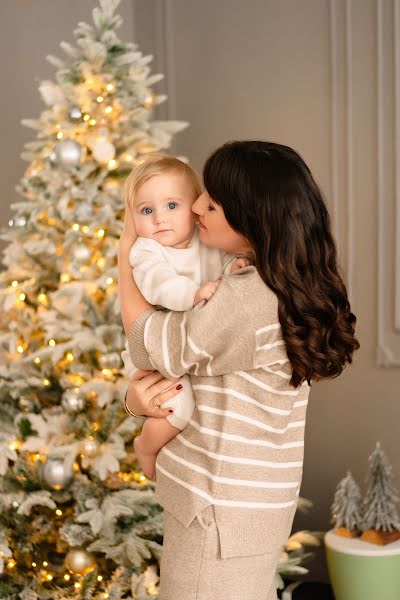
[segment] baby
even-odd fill
[[[215,292],[224,273],[230,273],[248,264],[246,260],[200,244],[195,215],[191,209],[194,202],[202,192],[199,176],[190,166],[178,159],[163,153],[155,153],[147,157],[145,162],[133,170],[127,178],[125,189],[126,210],[132,210],[138,238],[131,248],[129,260],[137,286],[148,302],[159,307],[175,311],[187,311],[202,301],[208,301]],[[148,417],[143,426],[141,435],[134,439],[135,452],[144,473],[148,478],[155,479],[156,458],[160,449],[183,429],[191,419],[195,404],[190,378],[186,374],[181,381],[182,391],[174,397],[163,404],[163,408],[172,407],[175,411],[164,419]],[[131,362],[127,340],[122,355],[124,361],[126,376],[131,378],[136,369]]]

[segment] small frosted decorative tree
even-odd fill
[[[394,485],[394,477],[392,473],[392,468],[379,442],[369,458],[369,469],[367,493],[364,502],[364,515],[362,529],[363,530],[362,539],[369,542],[382,545],[389,543],[400,538],[400,521],[397,506],[399,497]]]
[[[333,503],[331,508],[332,520],[335,526],[336,533],[345,537],[357,537],[360,532],[362,521],[363,502],[360,489],[349,470],[347,474],[339,483],[336,490]]]

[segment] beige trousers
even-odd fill
[[[188,528],[184,527],[172,514],[164,510],[164,539],[160,569],[160,581],[159,600],[277,600],[275,581],[275,571],[281,551],[265,554],[221,559],[218,531],[216,526],[213,506],[211,505],[202,511],[193,521]]]

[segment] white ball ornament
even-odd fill
[[[114,145],[108,140],[102,137],[101,137],[92,145],[92,154],[96,161],[103,164],[107,164],[111,160],[115,158],[116,153],[116,149]]]
[[[81,453],[85,456],[89,458],[93,458],[97,455],[99,450],[99,445],[98,443],[95,439],[90,438],[83,440],[83,441],[81,445]]]
[[[70,139],[66,139],[58,142],[55,147],[54,154],[54,159],[55,163],[61,166],[66,167],[72,167],[77,165],[80,163],[82,155],[82,147],[79,143],[74,140]],[[50,158],[53,159],[52,155]]]
[[[42,468],[42,476],[45,482],[54,490],[64,490],[72,481],[74,474],[72,467],[67,467],[62,459],[48,459],[44,464]]]
[[[93,571],[96,567],[96,563],[94,555],[83,548],[73,548],[66,554],[65,561],[66,566],[69,571],[78,575],[85,575]]]
[[[91,249],[87,246],[83,244],[78,244],[73,250],[73,255],[75,260],[80,263],[84,263],[85,262],[90,258],[91,254]]]

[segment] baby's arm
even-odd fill
[[[230,273],[233,273],[238,270],[247,266],[249,266],[253,263],[247,258],[245,257],[236,258],[236,259],[230,263]]]

